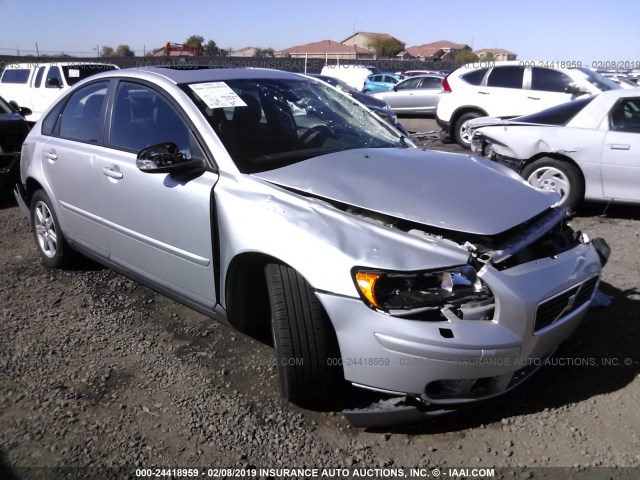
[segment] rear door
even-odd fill
[[[414,107],[416,112],[435,112],[442,92],[442,78],[438,77],[422,77],[420,84],[414,95]]]
[[[96,194],[96,171],[98,159],[104,155],[105,149],[100,144],[103,137],[106,100],[110,82],[105,80],[86,85],[72,94],[62,110],[55,108],[43,123],[43,141],[35,154],[41,156],[44,175],[47,180],[51,198],[55,204],[61,226],[67,238],[105,257],[108,251],[99,213],[100,198]]]
[[[601,169],[602,173],[603,190],[605,197],[623,201],[640,202],[640,97],[621,99],[612,109],[609,116],[609,125],[610,129],[605,138]]]
[[[207,171],[192,175],[173,176],[169,174],[144,173],[136,167],[136,158],[139,151],[149,146],[172,141],[186,157],[192,159],[204,158],[204,154],[182,111],[163,93],[151,85],[129,81],[120,81],[115,90],[107,152],[98,158],[97,167],[100,214],[106,227],[110,261],[123,268],[206,308],[212,308],[216,305],[212,240],[212,190],[218,178],[217,172]]]
[[[525,68],[515,65],[508,65],[504,66],[496,66],[491,69],[483,85],[479,86],[475,89],[477,93],[474,99],[477,103],[476,105],[486,111],[488,115],[499,117],[512,117],[534,112],[532,103],[526,97],[523,87]]]

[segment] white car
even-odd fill
[[[90,76],[101,72],[119,69],[117,65],[100,63],[82,62],[75,62],[62,62],[46,63],[40,62],[8,64],[0,77],[0,94],[8,101],[14,101],[21,107],[25,107],[33,111],[28,120],[35,123],[50,104],[78,82]]]
[[[446,77],[443,82],[443,94],[437,107],[436,120],[442,131],[440,136],[443,141],[451,139],[466,148],[470,148],[471,137],[468,130],[467,121],[477,117],[488,116],[508,118],[531,114],[577,98],[585,94],[593,95],[609,90],[621,88],[615,82],[587,68],[552,68],[544,66],[534,66],[538,62],[516,61],[497,62],[484,62],[459,68]]]
[[[473,133],[472,148],[475,153],[514,168],[531,185],[542,190],[552,190],[560,194],[559,203],[572,209],[584,199],[633,203],[640,203],[640,89],[608,91],[596,96],[582,98],[532,115],[511,120],[503,120],[487,117],[470,121],[469,126]]]

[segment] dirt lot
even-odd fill
[[[0,200],[0,460],[0,478],[30,478],[35,472],[21,467],[43,466],[110,467],[122,465],[146,467],[309,467],[326,468],[467,467],[511,467],[505,478],[568,478],[568,472],[529,467],[571,467],[573,476],[583,467],[640,467],[640,298],[639,285],[640,207],[617,207],[585,205],[574,222],[574,227],[607,239],[613,252],[604,273],[602,289],[614,300],[609,307],[593,309],[574,336],[560,348],[553,360],[525,385],[495,401],[416,426],[380,431],[352,429],[338,412],[310,412],[282,402],[278,397],[272,349],[116,274],[88,262],[71,271],[48,271],[41,266],[29,227],[11,198]],[[597,470],[595,478],[640,478],[640,468],[621,471]],[[436,130],[431,119],[401,119],[413,131]],[[428,148],[460,149],[428,140]]]

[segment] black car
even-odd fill
[[[19,168],[21,147],[24,140],[29,132],[30,128],[24,117],[31,114],[31,110],[23,107],[19,107],[13,102],[7,102],[0,96],[0,191],[10,190],[17,182],[19,178]]]
[[[357,91],[341,80],[329,76],[318,74],[306,74],[309,76],[323,81],[339,89],[364,105],[370,110],[377,114],[381,118],[407,136],[411,135],[401,124],[397,122],[397,116],[389,107],[385,101],[378,99],[366,94]]]

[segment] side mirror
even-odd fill
[[[32,110],[26,107],[20,107],[16,101],[14,100],[10,100],[9,103],[13,108],[23,116],[27,116],[33,114]]]
[[[577,95],[588,94],[590,93],[586,88],[578,86],[578,85],[574,83],[570,83],[565,89],[565,93],[567,93],[573,95]]]
[[[188,159],[178,149],[177,144],[169,142],[148,147],[139,152],[137,156],[136,165],[139,170],[146,173],[167,173],[171,174],[204,168],[204,160]]]
[[[52,77],[47,80],[46,85],[47,87],[58,88],[62,88],[62,86],[60,82],[60,79],[56,77]]]

